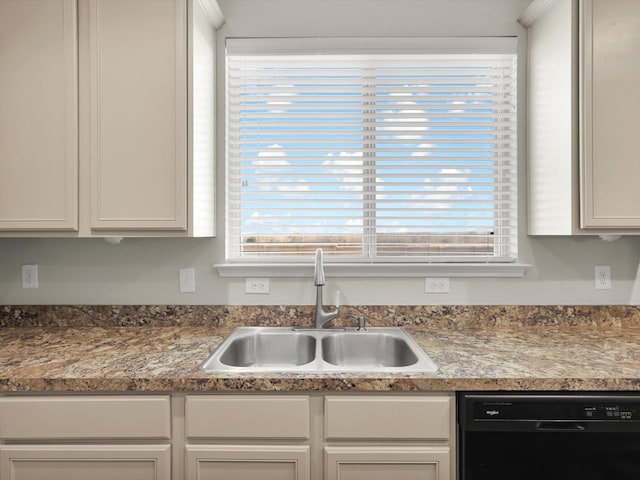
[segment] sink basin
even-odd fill
[[[353,329],[297,329],[282,327],[238,327],[211,354],[199,367],[206,372],[235,372],[239,373],[276,372],[330,373],[349,372],[374,373],[428,373],[437,371],[437,366],[405,330],[399,327],[379,328],[370,328],[365,331],[360,331]]]
[[[230,342],[220,357],[220,363],[235,367],[268,367],[277,368],[294,367],[306,364],[314,360],[316,339],[310,336],[302,334],[298,335],[287,332],[276,331],[262,333],[253,332],[237,338]]]
[[[322,354],[325,361],[333,365],[344,366],[357,366],[369,368],[375,366],[384,368],[391,367],[405,367],[416,363],[418,359],[410,346],[404,339],[386,333],[358,334],[343,333],[324,337],[322,341]]]

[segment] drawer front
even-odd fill
[[[442,396],[432,397],[350,397],[329,396],[325,397],[325,430],[327,439],[397,439],[448,440],[450,435],[450,398]]]
[[[277,438],[300,439],[308,439],[310,428],[309,400],[308,396],[294,396],[276,397],[264,395],[223,395],[219,396],[187,396],[185,417],[187,438],[257,438],[272,439]]]
[[[12,440],[43,439],[88,439],[143,438],[166,439],[170,438],[170,396],[43,396],[41,397],[8,397],[0,398],[0,438]]]

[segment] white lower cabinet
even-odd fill
[[[392,478],[396,480],[454,480],[452,456],[455,450],[452,446],[454,418],[452,405],[453,397],[446,395],[327,395],[324,400],[324,480],[380,480]]]
[[[186,480],[252,480],[256,479],[265,480],[310,480],[310,446],[280,445],[271,446],[259,445],[187,445],[186,450]]]
[[[171,422],[170,395],[79,395],[39,395],[35,396],[9,396],[0,398],[0,480],[171,480]]]
[[[169,445],[6,445],[0,449],[0,477],[4,480],[113,480],[170,480],[171,449]]]
[[[314,392],[307,395],[282,393],[260,394],[203,394],[93,395],[45,394],[24,395],[0,394],[0,480],[373,480],[455,480],[455,411],[453,394],[374,394],[346,393],[323,394]]]
[[[423,447],[399,446],[381,447],[367,446],[363,447],[325,447],[325,480],[435,480],[450,479],[450,447]]]
[[[186,480],[310,480],[311,449],[310,444],[310,397],[305,395],[217,395],[187,396],[185,403],[185,464]]]
[[[373,394],[303,395],[274,394],[270,395],[225,394],[221,395],[187,395],[185,403],[185,464],[186,480],[349,480],[451,480],[455,479],[454,458],[454,420],[453,395],[377,395]]]

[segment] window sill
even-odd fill
[[[379,264],[333,263],[325,262],[324,269],[327,277],[443,277],[476,277],[515,278],[524,276],[527,268],[531,265],[516,263],[468,263],[464,264],[454,263],[423,263],[419,264],[399,263]],[[265,263],[225,263],[214,265],[220,277],[302,277],[309,278],[313,276],[314,264],[288,263],[269,264]]]

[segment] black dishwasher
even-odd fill
[[[620,393],[611,394],[593,393],[541,393],[531,394],[491,393],[458,393],[458,480],[640,480],[640,395]]]

